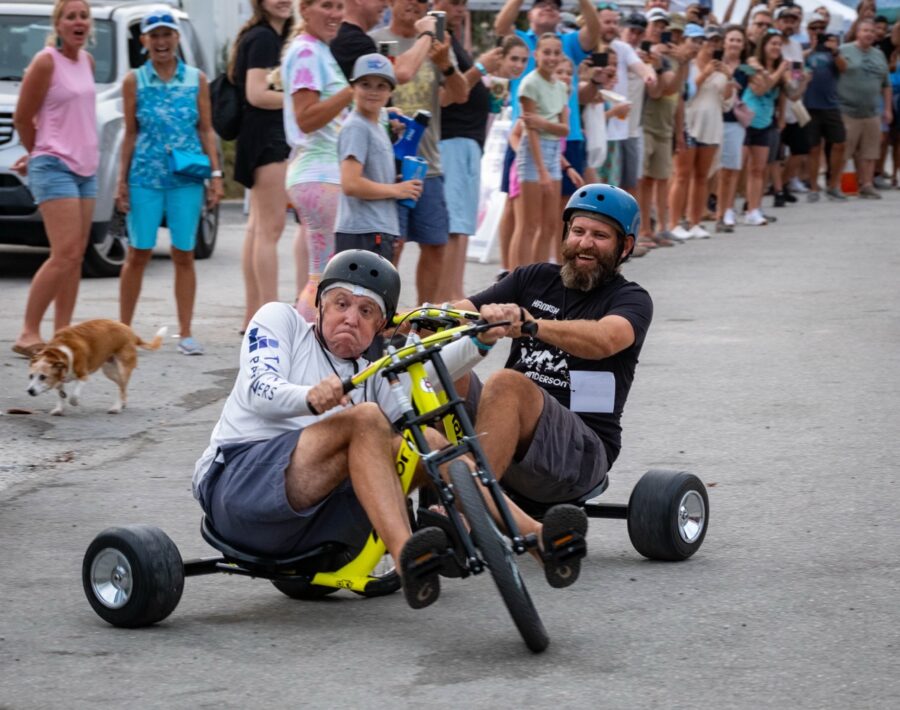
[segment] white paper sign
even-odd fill
[[[586,413],[613,413],[615,402],[615,378],[612,372],[576,371],[569,371],[571,392],[570,407],[571,411]]]

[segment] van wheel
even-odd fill
[[[204,205],[197,231],[195,248],[194,253],[196,259],[206,259],[212,256],[214,250],[216,245],[219,222],[219,204],[210,210]]]
[[[82,272],[85,277],[101,278],[118,276],[127,256],[129,243],[127,226],[124,214],[114,211],[109,222],[99,222],[92,225],[91,231],[82,266]]]

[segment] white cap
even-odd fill
[[[663,9],[658,7],[654,7],[647,12],[646,15],[647,22],[650,23],[657,21],[664,21],[669,25],[670,19],[669,13]]]
[[[827,26],[829,22],[829,18],[823,14],[819,12],[813,12],[807,20],[807,27],[811,24],[817,23],[822,23]]]
[[[368,298],[375,302],[381,309],[382,314],[387,313],[384,300],[380,295],[368,288],[352,283],[339,281],[328,284],[323,290],[320,297],[324,297],[326,293],[334,289],[339,288],[346,290],[355,296],[363,296]]]

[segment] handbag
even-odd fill
[[[242,115],[242,101],[239,89],[229,80],[227,75],[224,71],[209,85],[212,113],[212,124],[215,131],[223,140],[236,140],[240,131]]]
[[[742,100],[738,98],[735,102],[732,110],[738,123],[745,128],[749,127],[750,124],[755,116],[755,112]]]
[[[195,153],[178,149],[168,149],[168,155],[169,169],[175,175],[191,179],[198,181],[202,181],[211,177],[211,162],[208,156],[203,153]]]
[[[789,101],[788,104],[797,120],[797,123],[801,128],[808,124],[811,120],[811,116],[801,100],[797,100]]]

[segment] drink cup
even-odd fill
[[[401,171],[401,180],[405,182],[411,180],[420,180],[424,181],[427,171],[427,162],[423,159],[416,156],[407,156],[403,159]],[[417,201],[407,198],[398,201],[399,204],[410,209],[414,209]]]

